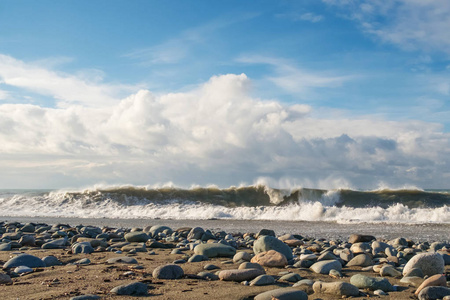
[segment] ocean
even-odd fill
[[[274,229],[278,233],[295,233],[317,238],[346,238],[352,233],[372,234],[378,237],[388,238],[405,237],[418,240],[438,241],[450,241],[450,190],[389,190],[359,191],[346,189],[326,190],[301,188],[287,189],[275,189],[262,185],[257,186],[232,187],[223,189],[216,187],[197,187],[186,189],[170,187],[117,186],[92,188],[83,190],[0,190],[0,220],[13,220],[54,223],[85,224],[122,227],[143,227],[148,225],[161,224],[175,227],[196,226],[233,232],[254,232],[264,228]]]

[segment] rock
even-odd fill
[[[319,293],[330,294],[336,296],[357,296],[359,295],[359,291],[358,287],[357,287],[352,284],[344,282],[326,282],[318,281],[313,284],[313,289],[315,293]]]
[[[301,240],[295,239],[287,239],[289,240],[284,240],[283,242],[290,247],[297,247],[302,245],[305,243]]]
[[[20,229],[21,232],[34,233],[35,231],[35,226],[33,224],[29,223],[26,224],[22,227]]]
[[[309,295],[314,293],[313,287],[314,281],[313,281],[309,279],[302,279],[294,284],[292,287],[296,287],[295,288],[303,291]]]
[[[88,258],[85,258],[81,259],[77,261],[76,261],[72,264],[77,265],[87,265],[91,263],[91,262]]]
[[[355,254],[359,254],[363,253],[370,252],[371,247],[369,243],[365,243],[361,242],[360,243],[356,243],[354,244],[350,247],[350,251]]]
[[[274,250],[268,250],[270,251],[260,253],[254,256],[251,260],[252,263],[257,263],[261,265],[261,266],[274,267],[283,267],[287,265],[287,260],[285,256],[281,253]]]
[[[333,278],[341,278],[343,277],[342,273],[334,269],[332,269],[329,271],[329,275]]]
[[[45,243],[40,247],[43,249],[59,249],[64,248],[68,245],[68,241],[67,238],[59,238],[46,243]]]
[[[201,244],[195,247],[194,249],[194,253],[197,254],[207,256],[208,258],[215,257],[231,257],[235,255],[236,253],[236,249],[230,246],[224,245],[220,243],[212,243],[208,244]]]
[[[370,256],[366,254],[361,254],[357,255],[346,264],[346,266],[356,266],[365,267],[373,265],[374,263]]]
[[[148,295],[148,288],[146,284],[139,282],[136,282],[132,283],[118,286],[112,289],[110,292],[114,294],[121,295],[139,296],[143,296]]]
[[[29,273],[33,272],[33,269],[29,267],[25,266],[19,266],[14,269],[14,271],[15,273],[20,274],[25,273]]]
[[[182,264],[186,263],[186,260],[182,259],[178,259],[174,261],[173,260],[173,264]]]
[[[273,230],[267,229],[261,229],[255,236],[256,240],[257,239],[261,236],[271,236],[276,237],[275,232]]]
[[[46,267],[45,263],[39,258],[35,256],[27,254],[21,254],[9,260],[3,265],[3,269],[11,268],[21,266],[26,266],[32,268]]]
[[[442,286],[446,287],[447,283],[446,280],[446,276],[441,274],[438,274],[431,276],[422,282],[422,283],[417,289],[415,292],[416,297],[418,294],[419,296],[420,291],[425,288],[431,286]]]
[[[335,255],[330,252],[327,251],[327,252],[322,253],[317,259],[317,261],[330,260],[336,260],[338,259]]]
[[[121,248],[121,251],[126,252],[132,252],[130,251],[139,252],[147,252],[146,246],[145,243],[132,243],[127,245],[126,245]]]
[[[142,242],[146,243],[149,238],[148,235],[144,232],[138,231],[134,231],[136,232],[130,232],[125,235],[125,240],[128,242]]]
[[[254,243],[253,250],[255,254],[260,254],[258,253],[266,252],[270,250],[274,250],[281,253],[285,256],[287,260],[292,260],[293,256],[291,248],[280,240],[275,237],[265,235],[260,237]]]
[[[420,286],[420,284],[424,281],[423,278],[415,276],[410,276],[412,277],[406,276],[399,281],[402,283],[408,284],[410,286],[416,287]]]
[[[154,248],[165,249],[169,249],[174,248],[174,245],[170,244],[163,243],[156,241],[154,241],[146,244],[148,248]]]
[[[274,277],[269,275],[263,274],[264,275],[260,275],[252,280],[249,284],[251,286],[257,286],[270,285],[275,283],[275,281]]]
[[[89,254],[94,252],[94,248],[91,246],[90,242],[78,242],[72,245],[72,253],[75,254]]]
[[[168,234],[172,234],[173,230],[170,227],[166,226],[158,225],[154,225],[156,226],[152,226],[149,231],[149,234],[154,238],[160,233],[162,233],[164,231],[168,233]]]
[[[29,246],[34,247],[36,246],[35,237],[31,235],[24,235],[19,239],[18,243],[22,245],[23,246]]]
[[[432,300],[441,299],[445,297],[450,295],[450,288],[444,287],[438,286],[440,287],[427,287],[422,290],[419,294],[418,296],[419,300]]]
[[[235,263],[240,262],[246,261],[250,261],[252,257],[250,253],[243,251],[239,251],[241,252],[238,252],[234,255],[233,260]]]
[[[87,295],[83,295],[72,297],[71,296],[70,300],[96,300],[101,299],[101,297],[97,295],[89,294],[85,294]]]
[[[374,295],[380,296],[384,296],[388,295],[387,293],[380,289],[374,291]]]
[[[312,260],[301,260],[297,262],[293,265],[293,266],[297,268],[309,268],[316,262]]]
[[[284,275],[278,279],[282,281],[286,281],[290,282],[295,283],[303,279],[299,274],[295,273],[290,273],[288,274]]]
[[[189,262],[198,262],[210,260],[209,259],[207,256],[196,254],[195,254],[189,258],[188,261]]]
[[[184,272],[182,268],[180,266],[173,264],[169,264],[167,265],[160,266],[153,270],[152,276],[155,278],[162,279],[178,279],[184,276]]]
[[[109,264],[117,263],[128,264],[138,264],[138,261],[134,258],[126,256],[121,256],[123,257],[116,257],[108,259],[107,262]]]
[[[196,275],[202,278],[202,279],[209,280],[217,280],[220,278],[215,274],[207,272],[201,272]]]
[[[409,270],[408,273],[403,276],[406,277],[417,277],[424,278],[425,275],[424,275],[422,270],[419,268],[413,268]]]
[[[357,275],[353,275],[350,279],[350,283],[354,285],[359,288],[363,289],[376,290],[380,289],[386,292],[394,291],[394,289],[390,282],[385,278],[376,278],[367,276],[360,274],[355,274]]]
[[[219,272],[218,275],[220,280],[227,281],[234,281],[241,282],[247,280],[251,280],[255,278],[260,275],[265,274],[265,271],[260,269],[231,269],[229,270],[224,270]]]
[[[196,228],[192,228],[187,236],[187,239],[190,240],[200,240],[205,232],[203,228],[199,227],[194,227]]]
[[[282,300],[306,300],[308,299],[308,295],[304,292],[295,288],[281,288],[277,289],[271,290],[261,293],[254,297],[254,300],[271,300],[275,299]]]
[[[59,258],[55,258],[57,257],[51,255],[52,256],[47,256],[43,258],[42,259],[46,266],[49,267],[58,265],[62,265],[62,262],[57,259]]]
[[[390,245],[391,245],[396,248],[400,246],[407,247],[408,245],[408,243],[405,238],[397,238],[393,240],[391,240],[387,243]]]
[[[212,270],[219,269],[221,268],[217,266],[212,264],[208,264],[204,266],[204,270]]]
[[[10,251],[12,247],[11,248],[11,244],[10,242],[8,243],[0,243],[0,251]]]
[[[387,277],[385,276],[392,277],[401,277],[402,275],[403,274],[392,266],[390,265],[384,265],[380,270],[380,275],[383,277]]]
[[[438,253],[431,252],[427,253],[418,254],[412,257],[405,266],[403,270],[403,275],[407,274],[411,269],[416,268],[420,268],[425,275],[431,276],[436,274],[440,274],[444,273],[445,265],[443,257]]]
[[[369,242],[376,239],[374,236],[370,235],[366,235],[352,234],[349,238],[348,243],[355,244],[353,243],[365,242]]]
[[[374,241],[371,245],[372,250],[372,254],[375,255],[382,252],[384,253],[387,248],[392,248],[392,246],[386,243],[378,241]]]
[[[102,233],[102,229],[98,227],[94,226],[85,226],[80,229],[80,233],[85,236],[92,238],[94,238],[98,235]]]
[[[264,271],[264,270],[263,266],[260,265],[256,263],[246,262],[239,264],[238,270],[239,269],[259,269],[263,271]]]
[[[8,284],[12,283],[12,280],[10,276],[6,274],[2,273],[0,273],[0,284]]]
[[[326,261],[322,261],[314,263],[310,268],[311,269],[316,273],[325,274],[329,274],[330,270],[333,269],[340,271],[342,270],[342,266],[340,262],[336,260],[328,260]]]

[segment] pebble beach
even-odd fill
[[[0,222],[0,294],[2,299],[132,299],[136,297],[149,297],[156,299],[338,299],[346,298],[361,299],[371,298],[392,299],[450,299],[450,245],[446,239],[422,241],[401,237],[389,239],[356,232],[349,234],[347,238],[328,238],[310,237],[300,233],[277,232],[267,227],[253,232],[235,232],[191,226],[168,226],[162,223],[140,228],[86,225],[56,224],[13,221]]]

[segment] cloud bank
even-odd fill
[[[415,121],[388,121],[370,116],[354,118],[329,113],[322,117],[310,106],[301,104],[289,105],[276,100],[259,99],[252,96],[251,81],[245,74],[228,74],[212,77],[206,82],[182,93],[153,94],[147,90],[141,90],[119,101],[110,89],[105,93],[113,95],[114,101],[102,98],[94,106],[80,101],[53,108],[29,104],[0,103],[0,179],[4,188],[19,187],[77,187],[99,183],[152,185],[157,183],[170,182],[182,186],[215,184],[221,186],[248,184],[262,181],[276,187],[300,186],[326,188],[348,187],[357,188],[376,188],[382,185],[397,187],[412,185],[423,187],[446,187],[450,178],[450,135],[438,124]],[[51,93],[55,99],[70,99],[71,92],[57,89],[44,88],[35,90],[44,94]],[[102,88],[108,85],[82,82],[80,91],[88,84],[92,86],[90,97],[95,98],[98,85]],[[68,77],[52,73],[43,73],[55,77],[56,82]],[[3,76],[4,84],[13,85],[19,84]],[[71,81],[77,83],[78,77],[69,77]],[[35,86],[23,86],[34,91]]]

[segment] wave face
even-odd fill
[[[290,190],[274,189],[262,186],[234,187],[223,189],[211,187],[184,189],[170,187],[164,188],[151,188],[130,186],[106,188],[72,192],[62,191],[36,191],[6,190],[0,191],[0,214],[4,216],[33,216],[93,218],[194,219],[278,220],[293,221],[333,221],[341,223],[376,222],[399,223],[450,223],[450,190],[390,190],[366,191],[342,190],[326,190],[299,188]]]

